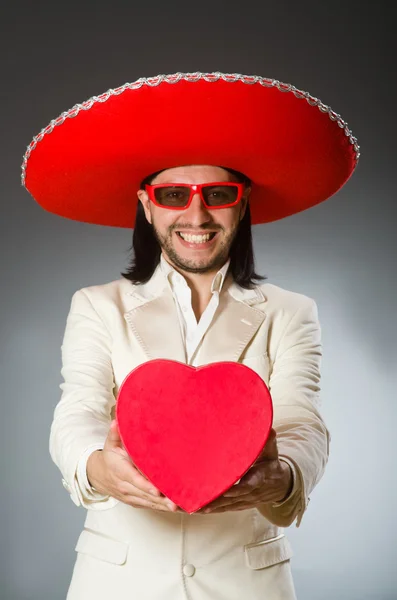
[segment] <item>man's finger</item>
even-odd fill
[[[253,502],[253,496],[249,494],[246,495],[238,498],[231,499],[233,498],[228,498],[228,499],[223,496],[220,497],[201,509],[200,513],[201,512],[210,512],[218,510],[220,508],[227,508],[232,509],[234,506],[243,504],[247,505]]]
[[[213,513],[215,514],[224,512],[229,511],[245,510],[251,508],[255,505],[253,503],[247,500],[247,501],[243,500],[245,501],[234,502],[236,503],[225,505],[221,505],[214,508],[210,510],[208,514],[212,514]]]
[[[163,503],[156,502],[152,499],[148,498],[143,498],[140,496],[136,496],[130,495],[127,499],[129,503],[137,508],[148,508],[148,509],[164,511],[169,512],[176,512],[174,506],[170,504],[169,506],[167,502]]]
[[[222,496],[223,497],[227,497],[234,498],[246,495],[250,493],[256,486],[255,487],[251,485],[238,484],[238,485],[226,491]]]
[[[250,493],[256,489],[264,484],[264,476],[263,463],[262,465],[254,466],[243,476],[238,484],[233,486],[222,495],[228,497],[236,497],[243,496]]]
[[[149,494],[153,496],[158,497],[162,496],[161,492],[148,480],[135,468],[133,469],[135,470],[132,481],[130,483],[137,488],[143,492]]]
[[[132,496],[141,497],[141,499],[146,501],[150,503],[159,503],[163,504],[172,502],[165,498],[161,498],[160,499],[158,489],[156,494],[151,488],[144,490],[129,481],[123,481],[123,493],[127,496]]]

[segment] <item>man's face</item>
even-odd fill
[[[149,198],[146,191],[139,190],[138,196],[143,205],[147,220],[153,225],[155,235],[164,255],[176,268],[193,273],[202,273],[219,270],[228,259],[231,245],[236,235],[240,221],[243,217],[246,209],[248,195],[250,190],[247,188],[241,200],[236,206],[212,210],[205,207],[198,193],[195,194],[189,207],[183,210],[174,210],[156,206]],[[216,166],[195,165],[167,169],[161,172],[151,183],[155,184],[164,183],[188,183],[192,184],[235,181],[233,176],[226,170]],[[183,239],[180,234],[189,235],[215,234],[210,241],[202,244],[196,244]]]

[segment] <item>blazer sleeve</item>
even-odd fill
[[[73,295],[67,321],[61,350],[62,354],[62,365],[61,374],[64,380],[60,385],[62,392],[61,398],[55,408],[50,434],[49,449],[51,457],[63,475],[62,483],[69,492],[74,503],[89,508],[101,510],[111,508],[119,501],[109,496],[104,496],[96,492],[87,494],[79,475],[79,467],[90,448],[103,447],[110,427],[112,409],[115,404],[113,371],[111,361],[111,348],[112,340],[109,332],[94,308],[86,292],[82,288]]]
[[[267,503],[260,505],[259,510],[273,524],[283,527],[290,526],[297,517],[296,527],[299,527],[310,500],[309,496],[322,477],[328,460],[331,436],[319,412],[320,368],[322,352],[321,333],[316,302],[307,297],[303,297],[305,301],[292,316],[282,334],[275,354],[269,382],[269,389],[273,402],[273,427],[276,431],[279,455],[291,461],[295,468],[295,483],[293,493],[282,503]]]

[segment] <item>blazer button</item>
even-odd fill
[[[195,569],[194,565],[190,564],[185,564],[183,568],[183,572],[185,576],[192,577],[195,573]]]

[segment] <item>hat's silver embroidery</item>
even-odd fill
[[[178,73],[139,79],[132,83],[127,83],[115,89],[110,89],[106,92],[98,96],[94,96],[85,102],[77,104],[69,110],[64,112],[52,121],[35,136],[27,148],[22,163],[21,183],[25,186],[26,168],[30,155],[44,136],[52,132],[56,126],[61,125],[68,118],[73,118],[82,110],[88,110],[97,102],[102,103],[107,101],[111,96],[118,95],[129,89],[137,89],[145,85],[154,87],[163,82],[173,84],[183,79],[190,82],[196,82],[202,79],[208,82],[212,82],[222,79],[227,82],[241,81],[246,84],[259,84],[265,87],[275,87],[282,92],[291,92],[299,99],[304,99],[312,106],[317,106],[321,112],[326,113],[332,121],[337,121],[338,126],[343,129],[354,149],[357,163],[360,156],[360,147],[345,121],[328,106],[323,104],[320,100],[303,91],[299,90],[292,85],[281,82],[277,80],[255,76],[236,74],[225,74],[220,72],[208,73],[182,73]]]

